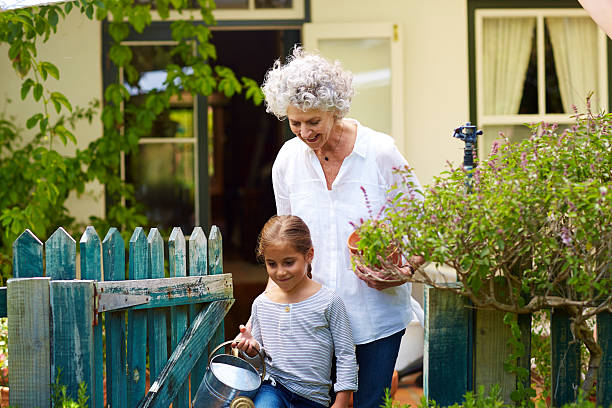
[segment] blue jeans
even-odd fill
[[[354,408],[379,408],[383,402],[385,388],[390,388],[394,369],[399,350],[401,339],[406,330],[403,330],[390,336],[368,343],[356,346],[356,357],[359,368],[358,375],[358,391],[353,394],[354,402]]]
[[[292,392],[278,382],[274,385],[269,381],[265,381],[260,387],[255,397],[254,402],[256,408],[327,408],[323,405],[298,395]]]

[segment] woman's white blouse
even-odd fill
[[[405,328],[412,318],[411,301],[411,287],[409,283],[380,291],[370,288],[353,273],[346,241],[353,229],[352,223],[359,225],[361,219],[374,217],[391,196],[388,192],[390,187],[399,182],[400,178],[392,169],[407,166],[406,161],[397,149],[391,137],[363,126],[357,122],[357,134],[353,151],[344,160],[337,176],[332,185],[332,189],[328,190],[322,167],[313,150],[297,137],[286,142],[281,149],[273,165],[272,178],[278,215],[291,214],[301,217],[309,227],[314,245],[313,279],[337,292],[345,304],[350,318],[355,344],[364,344],[393,334]],[[372,209],[368,210],[361,187],[365,188]],[[411,180],[419,191],[420,185],[413,173]]]

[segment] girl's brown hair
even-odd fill
[[[259,261],[264,262],[264,254],[265,250],[269,245],[283,240],[291,243],[296,251],[305,256],[312,247],[312,242],[310,232],[308,227],[300,217],[292,215],[281,215],[279,216],[274,216],[268,220],[260,232],[257,243],[256,254]],[[308,274],[311,275],[311,266],[309,263],[308,268]]]

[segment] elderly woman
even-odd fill
[[[401,338],[412,317],[410,284],[383,283],[358,276],[352,270],[350,253],[346,244],[355,224],[377,212],[388,201],[390,187],[401,180],[392,170],[408,165],[390,136],[371,129],[352,119],[346,118],[354,92],[351,74],[343,70],[338,62],[332,63],[317,54],[307,53],[296,47],[286,66],[277,61],[267,74],[262,87],[268,111],[282,120],[287,118],[292,131],[297,137],[286,142],[279,152],[274,164],[272,174],[277,213],[297,215],[305,221],[311,230],[315,251],[313,270],[314,280],[336,291],[345,303],[351,323],[359,368],[358,390],[354,396],[354,407],[359,408],[378,408],[383,401],[384,389],[390,386]],[[414,265],[405,266],[406,273],[411,273]],[[418,187],[418,181],[413,174],[411,181]],[[366,192],[370,208],[367,204],[362,189]]]

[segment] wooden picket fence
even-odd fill
[[[201,227],[196,227],[188,239],[188,246],[180,228],[174,228],[168,240],[169,279],[164,277],[164,241],[157,229],[152,228],[147,237],[142,228],[136,228],[129,242],[129,256],[126,260],[125,244],[117,228],[111,228],[101,243],[94,227],[88,227],[80,239],[80,279],[77,281],[77,259],[76,242],[63,228],[59,228],[44,244],[27,229],[13,244],[13,278],[8,280],[7,287],[0,289],[0,317],[8,316],[9,348],[9,405],[22,408],[51,406],[52,385],[60,375],[58,385],[66,386],[68,396],[76,401],[80,383],[86,384],[89,407],[168,407],[171,403],[174,408],[189,407],[206,369],[209,348],[224,341],[222,320],[233,303],[232,276],[222,271],[222,238],[218,228],[212,226],[208,239]],[[151,385],[146,393],[147,356]],[[126,261],[129,269],[126,281]],[[106,406],[104,400],[104,387],[106,391]]]
[[[444,407],[463,400],[463,396],[467,391],[476,390],[482,385],[489,387],[494,384],[500,384],[504,401],[511,402],[510,393],[517,388],[517,377],[504,371],[504,361],[511,351],[506,341],[511,337],[510,329],[503,322],[504,312],[489,310],[477,310],[470,307],[466,299],[449,291],[425,287],[424,297],[425,327],[424,374],[424,394]],[[551,316],[551,404],[558,407],[576,400],[580,378],[580,347],[574,342],[567,313],[561,309],[553,309]],[[597,375],[597,406],[612,407],[612,313],[605,312],[597,315],[596,324],[598,341],[603,351],[603,356]],[[521,331],[521,341],[525,347],[526,355],[517,362],[518,366],[530,369],[531,315],[518,315],[518,324]],[[525,382],[526,387],[530,381],[529,377]]]

